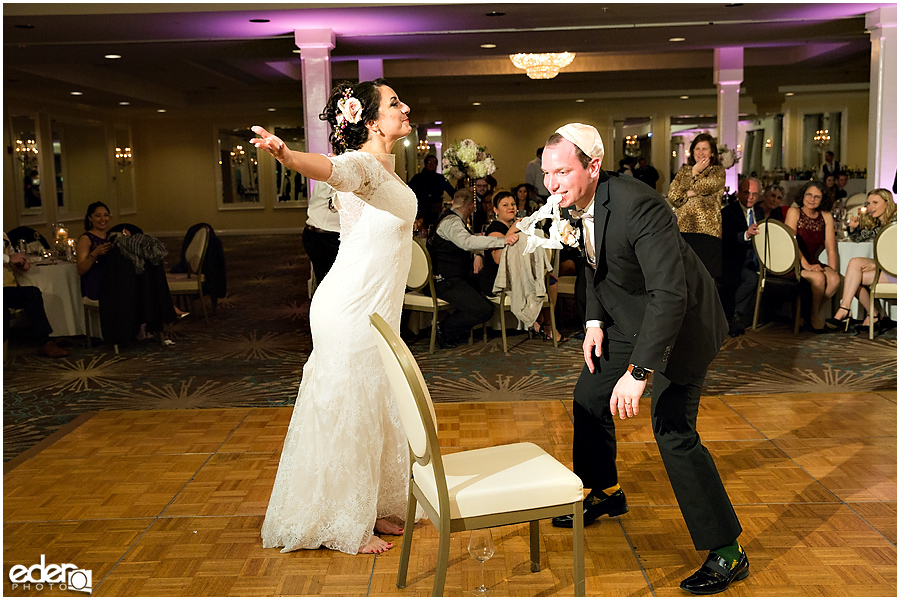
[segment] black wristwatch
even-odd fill
[[[648,369],[630,364],[628,365],[628,371],[632,376],[635,380],[642,381],[646,380],[652,371]]]

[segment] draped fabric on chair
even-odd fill
[[[532,253],[524,253],[512,246],[505,246],[502,252],[500,265],[495,281],[493,291],[500,294],[487,298],[498,307],[500,313],[501,333],[504,353],[509,352],[506,333],[506,312],[511,311],[525,328],[531,328],[543,308],[550,308],[551,331],[554,347],[558,347],[555,313],[555,303],[551,301],[549,293],[549,274],[552,269],[555,251],[541,248]]]
[[[800,253],[795,234],[784,224],[776,220],[768,219],[758,225],[759,233],[753,237],[753,245],[759,262],[759,274],[752,328],[757,330],[761,299],[766,288],[786,288],[795,296],[796,310],[794,328],[794,334],[799,333],[801,308],[801,298]]]
[[[869,339],[874,339],[874,314],[875,302],[876,298],[897,298],[897,224],[895,223],[886,227],[879,233],[874,242],[874,255],[876,266],[873,283],[870,287],[870,304],[868,308],[869,322]],[[886,273],[894,278],[895,282],[878,282],[882,272]],[[888,318],[889,313],[884,306],[880,312],[881,318]]]
[[[451,533],[528,522],[530,527],[531,571],[536,572],[541,569],[539,520],[559,515],[574,514],[573,539],[574,595],[585,596],[582,498],[584,489],[581,480],[560,462],[532,443],[517,443],[452,453],[443,458],[438,441],[434,407],[420,370],[408,347],[379,314],[370,316],[373,336],[394,393],[411,453],[411,470],[408,507],[398,574],[397,587],[405,587],[415,521],[417,503],[421,504],[430,521],[440,532],[433,596],[442,596],[449,559]]]

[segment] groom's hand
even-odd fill
[[[599,358],[602,352],[602,345],[604,336],[602,327],[587,327],[583,344],[583,352],[585,362],[591,373],[594,373],[593,355]]]

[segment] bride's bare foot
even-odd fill
[[[404,530],[403,528],[386,518],[376,520],[374,529],[377,533],[389,535],[402,535]]]
[[[361,554],[373,554],[385,552],[393,547],[393,543],[386,542],[375,535],[371,535],[367,543],[360,547],[359,552]]]

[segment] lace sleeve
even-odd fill
[[[326,182],[339,192],[352,193],[364,200],[371,195],[372,185],[372,167],[369,163],[368,157],[363,153],[355,152],[350,152],[334,157],[329,157],[333,165],[332,175]]]

